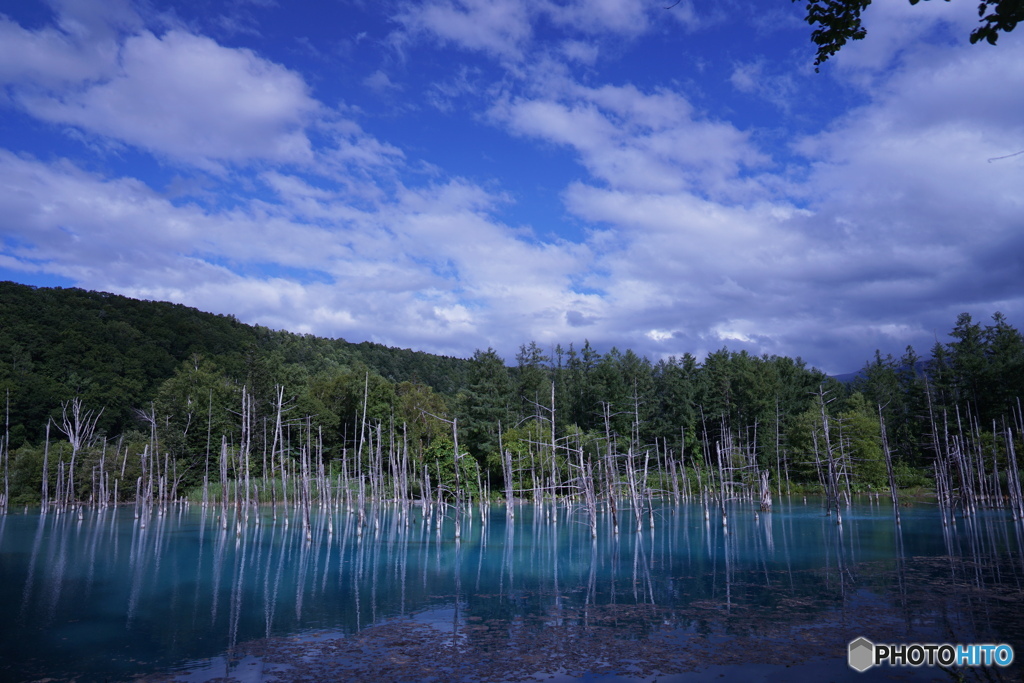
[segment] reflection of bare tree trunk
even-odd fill
[[[502,576],[504,579],[505,569],[508,569],[509,577],[509,593],[515,588],[515,555],[512,550],[515,545],[515,520],[510,517],[505,526],[505,568],[502,569]]]
[[[642,530],[643,498],[637,478],[637,473],[634,460],[635,458],[631,445],[627,455],[627,479],[632,507],[636,523],[636,529],[639,534]]]
[[[727,611],[731,611],[731,589],[733,574],[733,545],[734,541],[726,529],[723,542],[725,565],[726,599]]]
[[[460,600],[461,588],[461,544],[457,542],[455,546],[455,595],[453,617],[452,644],[452,651],[454,652],[458,650],[459,626]],[[456,526],[457,531],[456,536],[458,540],[458,522]],[[456,519],[458,519],[458,512],[456,512]]]
[[[596,592],[597,543],[596,537],[591,546],[590,567],[585,600],[584,619],[584,626],[589,628],[589,607],[595,602]]]
[[[236,544],[235,555],[236,564],[232,582],[229,620],[229,653],[233,650],[237,643],[238,632],[243,606],[245,579],[247,540],[247,535],[242,540],[240,546]]]

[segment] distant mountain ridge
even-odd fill
[[[863,377],[863,370],[846,373],[830,376],[835,380],[845,385],[851,384],[859,378]]]
[[[859,380],[866,378],[865,368],[863,368],[857,371],[830,376],[835,380],[845,385],[850,385]],[[923,373],[928,369],[929,359],[921,359],[915,365],[915,371],[919,374]],[[899,371],[906,370],[908,366],[901,365],[896,368]]]

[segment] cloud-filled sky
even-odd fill
[[[660,0],[424,0],[416,2],[233,0],[198,3],[181,0],[26,0],[0,4],[0,278],[40,286],[73,286],[180,303],[271,327],[461,356],[492,346],[510,362],[523,342],[628,348],[652,358],[729,349],[797,357],[833,374],[858,369],[879,349],[899,356],[909,343],[924,354],[964,310],[985,324],[995,310],[1024,326],[1024,153],[1024,96],[1024,34],[1006,34],[996,46],[968,44],[977,4],[968,0],[911,5],[904,0],[878,0],[864,13],[868,39],[849,44],[818,73],[801,5],[784,0],[683,0],[670,9]]]

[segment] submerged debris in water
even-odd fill
[[[778,619],[768,619],[762,610],[710,600],[696,601],[685,607],[665,607],[649,604],[614,604],[551,608],[546,614],[508,617],[458,616],[452,607],[392,619],[350,635],[331,630],[243,642],[215,666],[205,662],[181,672],[141,680],[205,683],[220,681],[319,681],[369,680],[379,683],[410,681],[526,681],[581,679],[589,681],[635,680],[686,681],[698,671],[717,681],[749,681],[753,672],[787,674],[782,680],[800,680],[826,676],[835,681],[856,673],[846,667],[845,654],[848,642],[867,633],[877,642],[946,641],[970,636],[957,621],[956,601],[989,597],[989,628],[1011,635],[1024,595],[1010,587],[969,588],[970,581],[950,577],[948,558],[910,558],[904,570],[906,592],[901,595],[894,581],[884,597],[865,590],[826,613],[805,600],[790,599],[778,604]],[[932,667],[887,669],[886,680],[947,681],[959,674]],[[1020,665],[1008,669],[964,670],[964,680],[1020,680]],[[864,574],[893,572],[866,563],[859,568]]]

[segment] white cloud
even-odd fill
[[[805,276],[803,262],[809,250],[818,246],[792,230],[791,221],[804,213],[784,205],[758,204],[748,208],[723,205],[682,192],[641,194],[629,191],[612,191],[576,184],[566,195],[567,207],[584,220],[606,223],[620,238],[598,254],[598,267],[606,273],[606,318],[622,330],[656,341],[660,353],[669,339],[678,353],[695,350],[689,344],[708,339],[752,341],[756,323],[766,323],[760,341],[771,339],[765,317],[778,313],[790,294],[801,287]],[[732,321],[739,318],[750,321],[739,336],[723,337],[722,330],[737,330]]]
[[[742,92],[749,93],[755,93],[760,90],[763,79],[764,63],[760,60],[757,61],[744,63],[735,65],[730,81],[733,86]]]
[[[89,259],[158,261],[167,250],[175,252],[204,243],[198,214],[188,207],[168,213],[169,205],[137,180],[125,179],[103,183],[67,162],[60,162],[51,166],[2,151],[0,155],[0,180],[4,235],[22,246],[16,249],[18,256],[32,260],[81,265]],[[150,225],[153,235],[144,237],[134,230],[137,225]]]
[[[436,272],[449,274],[446,281],[464,301],[485,303],[476,317],[498,325],[501,319],[520,319],[532,326],[544,329],[559,324],[564,312],[578,296],[573,290],[569,277],[585,268],[588,253],[586,249],[568,244],[533,243],[514,238],[510,229],[488,219],[486,212],[498,198],[487,195],[478,188],[461,183],[451,183],[427,190],[407,193],[386,220],[399,234],[404,252],[419,255]]]
[[[55,10],[57,24],[63,32],[85,42],[107,43],[120,32],[132,32],[141,27],[142,22],[131,0],[49,0],[48,4]]]
[[[752,336],[749,332],[741,331],[747,328],[757,328],[761,325],[751,324],[751,321],[739,320],[729,320],[715,326],[713,332],[718,339],[724,342],[735,341],[746,342],[748,343],[753,341]]]
[[[377,70],[372,74],[364,79],[363,82],[369,88],[379,93],[385,93],[390,91],[401,90],[401,87],[393,82],[385,72],[381,70]]]
[[[452,43],[466,49],[482,51],[506,59],[518,60],[525,42],[530,38],[532,31],[529,5],[521,0],[429,0],[421,4],[405,6],[395,18],[404,28],[408,36],[427,36],[443,44]]]
[[[27,30],[0,14],[0,82],[31,88],[60,86],[105,77],[116,67],[117,49],[115,43],[84,44],[73,36],[53,28],[44,28],[37,31]]]
[[[571,60],[592,65],[599,51],[591,39],[606,35],[629,38],[635,38],[650,30],[652,12],[663,12],[689,28],[698,23],[690,1],[686,1],[669,13],[662,7],[629,0],[466,0],[429,0],[423,3],[404,7],[393,17],[404,29],[392,36],[392,42],[402,48],[413,39],[423,37],[444,45],[451,44],[466,50],[482,52],[511,65],[530,61],[531,51],[538,42],[537,34],[549,30],[548,25],[555,25],[569,38],[561,44],[561,52]],[[587,38],[588,42],[579,41],[577,37]]]
[[[570,0],[566,2],[545,2],[541,4],[542,9],[556,23],[575,31],[587,33],[610,33],[636,35],[643,33],[649,26],[649,12],[653,9],[650,5],[632,0]],[[685,9],[679,14],[686,14]]]
[[[997,49],[987,45],[967,45],[944,51],[941,57],[932,54],[915,56],[894,72],[873,99],[872,107],[884,107],[895,133],[908,133],[933,126],[953,125],[977,131],[997,139],[1010,131],[1016,134],[1024,133],[1024,122],[1017,113],[1024,102],[1024,43],[1008,41]]]
[[[836,121],[830,130],[802,141],[798,148],[815,161],[814,171],[805,190],[824,214],[831,214],[859,233],[858,237],[867,241],[923,247],[950,246],[968,257],[980,242],[1017,233],[1012,216],[1019,216],[1022,204],[1017,189],[1024,177],[1021,163],[988,163],[989,159],[1024,146],[1024,122],[1005,112],[1024,109],[1024,45],[1010,43],[996,52],[974,45],[947,51],[941,63],[912,61],[894,74],[875,100]],[[984,79],[985,74],[999,74],[998,79],[978,86],[974,78]]]
[[[658,192],[694,189],[715,193],[747,193],[749,188],[733,182],[742,170],[766,164],[767,158],[748,143],[747,135],[731,125],[698,116],[689,102],[677,93],[665,90],[646,93],[633,86],[605,86],[594,88],[552,81],[554,94],[532,98],[526,97],[507,99],[498,103],[490,112],[494,120],[507,126],[514,133],[572,147],[580,156],[581,162],[593,176],[615,188]]]
[[[651,329],[646,335],[650,340],[657,342],[663,342],[671,339],[673,336],[672,332],[667,330],[663,330]]]
[[[335,198],[336,194],[328,190],[315,187],[295,175],[288,175],[275,171],[268,171],[262,175],[262,179],[276,191],[284,200],[305,199],[315,199],[319,200]]]
[[[1024,249],[1019,227],[1024,162],[987,163],[1024,136],[1020,122],[1009,112],[1024,110],[1024,77],[1017,47],[988,52],[968,47],[943,53],[943,61],[908,58],[877,87],[875,98],[796,146],[811,164],[804,180],[773,178],[768,184],[791,194],[789,201],[759,186],[760,179],[740,173],[765,159],[740,130],[701,119],[687,100],[672,92],[645,93],[633,88],[550,87],[542,96],[504,100],[491,113],[514,132],[573,148],[596,183],[573,182],[563,194],[567,209],[587,224],[608,226],[590,241],[606,295],[587,333],[591,338],[614,339],[650,340],[652,350],[726,344],[754,351],[850,359],[828,370],[852,370],[867,348],[930,344],[927,325],[905,323],[908,318],[926,316],[948,327],[949,308],[967,310],[996,296],[1004,310],[1024,310],[1018,254]],[[756,67],[734,72],[734,84],[760,90]],[[671,141],[689,136],[715,152],[705,157]],[[797,209],[792,202],[806,202],[808,209]],[[659,182],[664,173],[675,182]]]
[[[588,65],[594,64],[597,60],[599,53],[599,47],[595,44],[577,40],[567,40],[562,43],[561,48],[562,54],[570,61]]]
[[[19,99],[32,114],[49,121],[77,126],[92,133],[110,137],[176,160],[207,166],[217,162],[243,162],[252,159],[269,159],[281,162],[308,162],[312,157],[311,145],[303,128],[320,109],[300,76],[245,49],[225,49],[208,38],[172,30],[159,38],[148,31],[127,38],[121,49],[118,72],[110,78],[69,91],[43,94],[23,93]]]
[[[885,79],[887,69],[907,55],[922,52],[934,54],[936,41],[966,45],[970,31],[977,25],[977,10],[975,4],[959,2],[930,2],[913,5],[905,2],[873,2],[863,13],[863,25],[867,31],[867,38],[850,42],[829,61],[834,61],[841,78],[847,78],[868,89],[877,83],[876,78]]]
[[[5,265],[68,277],[83,286],[145,298],[173,300],[276,327],[422,348],[444,353],[468,354],[467,347],[520,343],[501,332],[509,320],[521,321],[524,334],[533,329],[537,338],[555,339],[566,329],[565,312],[587,298],[575,292],[570,278],[584,268],[590,253],[581,246],[524,241],[513,230],[488,218],[489,211],[506,200],[460,180],[422,189],[408,189],[370,211],[354,211],[344,195],[312,184],[308,179],[272,170],[261,177],[285,202],[278,205],[255,199],[229,210],[215,211],[192,205],[177,206],[134,179],[108,179],[65,162],[50,164],[1,152],[0,157],[0,210],[6,244],[1,257]]]
[[[697,29],[709,19],[704,15],[699,15],[694,6],[694,0],[675,0],[663,6],[666,10],[665,13],[674,21],[682,25],[684,29],[692,31]],[[714,5],[710,5],[711,12],[708,12],[709,7],[702,7],[702,11],[709,13],[723,13],[720,7]],[[720,17],[712,21],[721,21],[723,17]]]
[[[791,110],[794,96],[797,91],[797,86],[792,73],[788,71],[784,73],[775,73],[768,67],[765,59],[759,58],[752,61],[736,63],[730,77],[730,82],[738,91],[758,97],[787,112]]]
[[[229,48],[180,27],[164,33],[143,26],[126,5],[66,0],[53,26],[28,30],[0,16],[0,81],[23,110],[107,147],[104,154],[51,163],[80,146],[40,148],[39,159],[0,152],[0,266],[62,275],[83,286],[182,302],[277,327],[467,355],[476,347],[511,350],[528,338],[544,343],[590,341],[661,355],[729,347],[839,360],[833,370],[850,370],[865,358],[864,346],[915,343],[978,302],[1024,312],[1021,272],[1024,157],[986,161],[1024,148],[1024,56],[1020,43],[959,47],[975,21],[967,4],[872,3],[868,40],[847,46],[813,83],[775,54],[711,49],[726,13],[698,18],[688,1],[667,12],[660,6],[614,0],[434,0],[401,6],[394,43],[424,49],[394,70],[393,53],[373,53],[373,28],[359,25],[358,37],[335,72],[316,71],[284,50]],[[649,58],[670,30],[714,53],[698,67],[651,68]],[[818,97],[822,82],[859,106],[823,125],[821,108],[802,106]],[[395,93],[393,73],[401,73],[403,110],[375,119],[381,91]],[[142,173],[110,150],[111,142],[153,154]],[[780,35],[793,14],[782,10],[751,22]],[[183,177],[158,192],[167,160]],[[562,206],[529,206],[537,187]],[[763,123],[756,98],[773,103],[771,124]],[[474,53],[431,52],[440,43]],[[634,49],[648,60],[638,72]],[[325,48],[316,64],[336,58]]]

